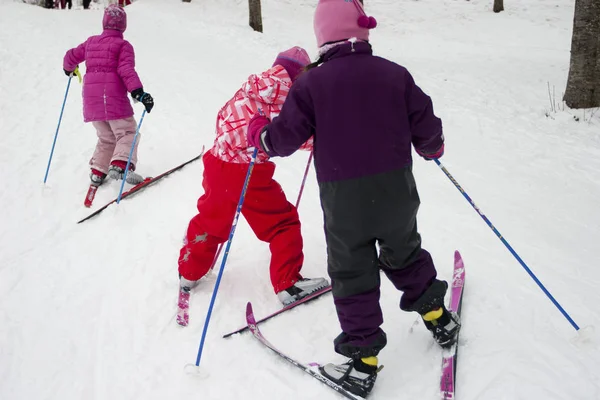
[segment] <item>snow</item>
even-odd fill
[[[193,163],[137,196],[107,208],[100,216],[79,225],[74,223],[91,212],[82,206],[88,184],[88,161],[96,141],[92,126],[83,124],[79,82],[72,82],[47,185],[42,182],[67,82],[61,70],[63,52],[100,31],[102,9],[53,11],[15,1],[0,0],[0,209],[0,399],[227,399],[336,398],[336,393],[277,358],[246,333],[224,340],[220,336],[243,325],[246,301],[252,301],[258,318],[280,307],[268,280],[269,247],[256,239],[243,219],[238,224],[211,320],[199,376],[184,366],[194,362],[217,272],[210,275],[192,295],[189,328],[176,326],[177,260],[182,238],[201,191],[202,163]],[[596,248],[600,230],[600,128],[600,112],[564,109],[560,103],[568,74],[573,0],[509,0],[504,13],[491,13],[492,0],[366,0],[367,14],[379,19],[371,38],[376,53],[407,66],[420,86],[433,97],[436,113],[443,119],[446,138],[444,165],[584,331],[578,335],[435,164],[416,159],[414,169],[422,201],[419,223],[424,245],[432,254],[442,278],[451,279],[453,251],[460,249],[467,269],[456,399],[600,399],[600,356],[598,326],[600,273]],[[141,0],[127,7],[129,26],[125,36],[135,47],[138,73],[157,103],[142,125],[139,171],[152,177],[197,155],[203,145],[212,146],[215,114],[249,76],[270,66],[278,52],[297,44],[317,55],[311,20],[316,0],[263,1],[264,35],[247,28],[247,2],[241,1],[195,0],[189,4],[174,0]],[[410,329],[417,316],[398,311],[398,292],[384,279],[381,299],[389,342],[379,358],[384,366],[371,397],[375,399],[437,399],[441,353],[421,324]],[[343,361],[331,348],[339,327],[330,295],[262,324],[261,329],[270,342],[302,362]],[[311,168],[299,210],[303,226],[307,276],[326,275],[326,254],[316,180]],[[309,154],[302,152],[278,161],[276,176],[291,201],[295,201]],[[119,184],[115,182],[98,190],[95,207],[117,196]],[[547,87],[553,88],[558,109],[553,112]]]

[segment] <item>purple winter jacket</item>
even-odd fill
[[[280,113],[267,127],[263,140],[266,152],[271,156],[288,156],[299,148],[310,136],[314,134],[315,167],[319,183],[362,177],[398,169],[412,165],[411,143],[423,154],[433,154],[443,145],[442,121],[434,115],[431,99],[416,85],[411,75],[404,67],[382,58],[373,56],[370,44],[366,42],[347,42],[331,49],[325,55],[323,64],[302,74],[293,85]]]
[[[73,71],[81,62],[86,61],[86,71],[83,84],[83,110],[85,122],[114,120],[131,117],[134,113],[126,93],[143,87],[141,82],[135,70],[135,59],[134,50],[131,44],[123,38],[123,33],[113,29],[105,29],[101,35],[93,36],[75,48],[68,50],[64,57],[63,68],[68,71]]]

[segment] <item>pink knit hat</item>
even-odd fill
[[[378,25],[375,19],[366,15],[362,6],[358,0],[319,0],[314,17],[314,29],[318,47],[322,46],[326,43],[334,42],[355,37],[358,39],[368,41],[369,37],[369,30],[374,28]]]
[[[289,49],[279,53],[273,65],[280,65],[284,67],[290,76],[290,77],[294,82],[302,71],[303,68],[311,62],[310,58],[306,51],[300,47],[296,46]]]
[[[121,7],[115,4],[111,4],[106,8],[104,12],[103,23],[103,28],[108,29],[117,30],[123,32],[127,29],[127,16],[125,10]]]

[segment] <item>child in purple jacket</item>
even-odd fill
[[[445,348],[454,344],[460,327],[458,316],[449,312],[443,304],[448,282],[436,279],[437,273],[431,256],[422,246],[417,227],[417,213],[420,201],[412,171],[412,147],[427,160],[441,157],[445,148],[441,120],[434,115],[432,101],[416,84],[406,68],[373,54],[369,41],[369,29],[376,27],[375,19],[367,16],[358,0],[320,0],[315,11],[314,26],[320,57],[293,85],[279,115],[271,123],[263,116],[255,115],[248,126],[248,140],[251,145],[260,147],[270,156],[288,156],[310,137],[314,135],[315,166],[324,218],[328,257],[328,271],[331,279],[334,301],[342,332],[334,341],[335,351],[351,359],[345,364],[326,364],[321,369],[322,374],[363,398],[372,390],[379,370],[377,355],[387,344],[386,334],[381,328],[383,316],[380,304],[380,272],[384,273],[402,294],[400,309],[419,313],[438,344]]]
[[[71,76],[81,62],[86,62],[86,72],[83,83],[83,110],[85,122],[91,122],[96,129],[98,140],[95,151],[90,161],[91,172],[90,178],[93,185],[101,185],[107,174],[114,179],[122,179],[137,127],[133,110],[127,95],[129,91],[133,99],[142,103],[145,107],[146,111],[150,112],[154,104],[152,96],[144,91],[143,86],[135,70],[135,58],[133,46],[122,37],[127,25],[127,17],[123,8],[113,4],[105,9],[103,20],[103,30],[102,34],[88,38],[85,42],[74,48],[67,51],[64,57],[63,66],[66,75]],[[137,162],[137,150],[140,135],[138,134],[128,174],[126,179],[129,184],[136,184],[142,182],[144,178],[134,172]]]

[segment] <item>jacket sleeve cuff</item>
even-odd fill
[[[279,155],[274,151],[269,138],[268,135],[267,127],[265,127],[259,136],[259,145],[261,149],[262,150],[268,155],[271,157]]]

